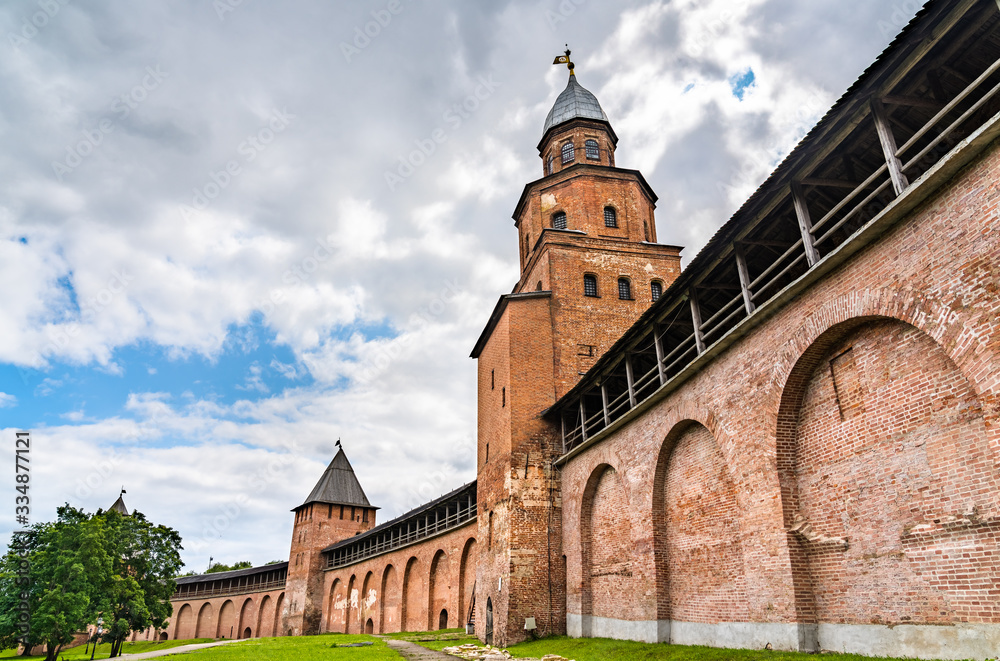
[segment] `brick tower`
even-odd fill
[[[342,448],[341,447],[302,505],[292,510],[295,514],[286,585],[283,632],[292,635],[321,633],[324,557],[321,549],[374,527],[376,508],[370,504]]]
[[[542,415],[628,329],[680,272],[680,248],[657,244],[654,217],[656,197],[639,172],[615,167],[616,135],[596,98],[577,82],[568,55],[570,78],[546,119],[538,149],[544,176],[526,185],[513,215],[518,232],[521,276],[512,293],[501,297],[471,355],[478,360],[478,483],[480,556],[477,570],[476,635],[499,646],[525,639],[526,620],[531,617],[540,634],[565,633],[565,567],[561,547],[561,496],[555,460],[562,452],[560,429]]]

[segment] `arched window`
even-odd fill
[[[618,279],[618,284],[619,298],[623,300],[631,300],[632,298],[630,281],[626,278],[623,277]]]
[[[617,217],[615,209],[611,207],[604,207],[604,221],[606,227],[615,228],[617,227]]]
[[[567,217],[565,212],[560,211],[556,213],[552,216],[552,227],[555,229],[567,229]]]
[[[597,278],[593,275],[587,274],[584,277],[584,292],[585,296],[594,297],[598,296]]]
[[[568,142],[561,147],[562,162],[564,164],[569,163],[573,161],[575,157],[575,153],[574,146],[572,142]]]
[[[597,140],[589,139],[585,141],[585,150],[587,159],[595,160],[599,160],[600,156],[599,147]]]
[[[651,300],[654,302],[658,300],[662,294],[662,283],[658,281],[652,281],[651,284]]]

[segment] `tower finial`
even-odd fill
[[[568,44],[566,44],[565,54],[561,56],[556,57],[553,62],[554,65],[561,64],[566,64],[568,69],[571,76],[576,74],[574,73],[575,64],[570,60],[571,51],[568,46]]]
[[[338,438],[335,445],[339,448],[342,448],[341,440],[338,436]]]

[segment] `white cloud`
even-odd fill
[[[209,555],[262,562],[286,553],[290,509],[308,492],[341,437],[371,499],[387,517],[472,477],[476,411],[474,363],[467,356],[499,295],[510,290],[518,275],[516,234],[510,215],[524,184],[542,174],[535,148],[545,114],[565,84],[566,69],[548,64],[569,40],[582,84],[597,94],[619,136],[618,165],[641,170],[659,196],[658,232],[661,242],[686,244],[688,260],[888,40],[877,24],[893,13],[865,1],[794,3],[787,0],[583,3],[553,22],[545,5],[515,0],[507,3],[451,5],[401,13],[387,31],[347,64],[337,46],[376,5],[328,3],[304,12],[279,3],[245,3],[222,23],[201,5],[122,5],[113,11],[96,4],[70,3],[26,46],[0,60],[0,278],[5,294],[0,313],[0,363],[42,370],[42,379],[20,391],[5,385],[0,404],[39,438],[39,505],[49,512],[66,499],[92,508],[107,507],[127,481],[129,502],[194,539],[242,493],[249,499],[231,525],[185,557],[201,567]],[[111,113],[115,128],[60,182],[51,167],[111,110],[110,100],[131,89],[150,65],[170,74],[126,117]],[[210,366],[240,364],[232,373],[246,400],[201,398],[195,383],[171,383],[168,368],[152,366],[163,355],[178,361],[201,355]],[[448,137],[404,183],[389,191],[383,173],[438,128]],[[275,108],[288,109],[295,120],[249,159],[239,148],[265,126]],[[240,169],[202,211],[183,215],[179,209],[235,159]],[[99,404],[85,391],[88,371],[120,376],[129,395]],[[501,84],[455,127],[444,118],[490,75]],[[740,101],[732,95],[729,76],[752,68],[756,86]],[[275,478],[259,493],[247,481],[277,460]],[[19,24],[20,4],[0,5],[0,27]],[[290,462],[282,442],[292,437],[302,446]]]

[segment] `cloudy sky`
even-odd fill
[[[49,520],[63,501],[91,510],[111,505],[124,485],[127,504],[182,532],[188,568],[202,570],[209,561],[287,559],[292,515],[331,458],[339,436],[381,521],[474,478],[475,371],[469,352],[499,295],[510,290],[518,274],[515,230],[510,215],[524,184],[542,175],[536,147],[545,115],[567,80],[566,69],[550,65],[569,41],[580,82],[596,94],[620,137],[617,162],[641,170],[657,193],[659,241],[684,246],[687,262],[916,12],[916,0],[763,0],[418,2],[128,1],[9,0],[0,5],[0,414],[3,474],[13,487],[15,430],[30,429],[32,520]],[[14,526],[11,487],[0,531],[5,542]]]

